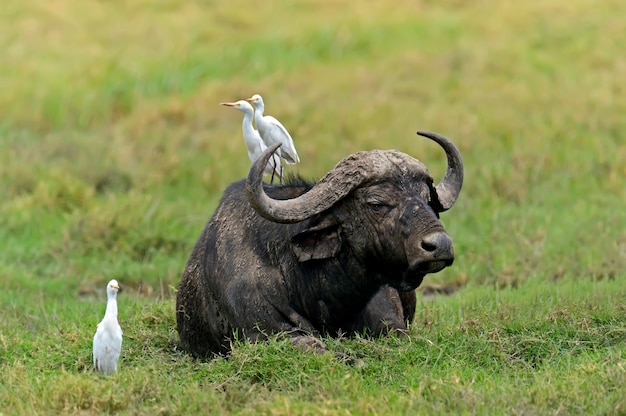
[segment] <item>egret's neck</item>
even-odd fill
[[[249,136],[253,133],[254,129],[252,122],[252,113],[244,113],[244,117],[242,123],[242,128],[244,136],[244,138]]]
[[[117,305],[116,296],[114,295],[112,296],[108,296],[106,308],[105,315],[111,315],[117,317],[118,309]]]
[[[264,104],[261,102],[257,102],[255,106],[255,118],[258,119],[258,118],[262,118],[264,114]]]

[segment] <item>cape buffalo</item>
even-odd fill
[[[355,153],[342,160],[316,184],[295,177],[280,185],[263,184],[263,169],[279,145],[270,146],[252,166],[247,179],[233,183],[226,189],[219,205],[199,238],[184,270],[177,295],[176,317],[181,347],[198,356],[228,353],[233,337],[255,341],[277,333],[284,333],[296,344],[324,348],[318,338],[320,334],[330,335],[364,333],[379,335],[391,330],[404,331],[415,313],[415,291],[426,274],[437,272],[452,264],[454,257],[452,242],[439,220],[439,214],[453,206],[460,192],[463,180],[463,163],[459,151],[447,138],[432,132],[417,132],[439,144],[446,153],[448,164],[444,178],[436,186],[426,167],[419,161],[396,150],[375,150]]]

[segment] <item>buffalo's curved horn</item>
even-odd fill
[[[248,176],[246,186],[249,200],[253,208],[263,217],[274,222],[285,223],[292,223],[302,221],[331,207],[373,174],[379,174],[385,169],[380,163],[372,167],[363,160],[364,152],[357,153],[349,156],[340,162],[319,181],[311,190],[296,198],[285,200],[272,199],[264,191],[262,178],[264,168],[272,155],[281,144],[277,143],[268,147],[253,164]],[[370,168],[364,170],[364,165]]]
[[[442,208],[441,212],[448,210],[453,206],[461,190],[464,177],[464,172],[463,161],[460,152],[450,140],[439,134],[432,132],[418,131],[417,134],[430,139],[439,144],[445,150],[447,157],[447,171],[440,183],[436,187],[436,191]]]

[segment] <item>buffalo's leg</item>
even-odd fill
[[[415,296],[414,292],[401,292],[389,286],[383,286],[371,299],[357,319],[352,330],[353,333],[364,333],[373,336],[381,336],[391,332],[406,333],[406,327],[405,323],[412,321],[412,314],[409,318],[406,314],[415,312]]]

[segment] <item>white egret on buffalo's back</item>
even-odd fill
[[[118,307],[116,298],[119,288],[118,282],[115,279],[108,282],[106,289],[107,295],[107,303],[104,317],[98,325],[93,341],[93,361],[95,370],[107,374],[116,373],[118,360],[121,352],[122,340],[122,331],[117,318]]]
[[[234,108],[244,113],[242,125],[242,129],[244,141],[247,148],[249,158],[253,163],[267,147],[257,130],[253,126],[252,121],[254,114],[254,109],[251,104],[244,100],[240,100],[236,102],[224,102],[219,104]],[[282,184],[282,165],[279,156],[274,154],[263,172],[267,175],[272,175],[272,182],[275,175],[277,176]]]
[[[260,94],[256,94],[246,100],[255,106],[255,113],[254,115],[257,128],[266,146],[269,146],[277,142],[283,143],[278,150],[281,157],[289,164],[295,164],[300,162],[294,143],[292,138],[284,126],[274,117],[264,115],[264,101]]]

